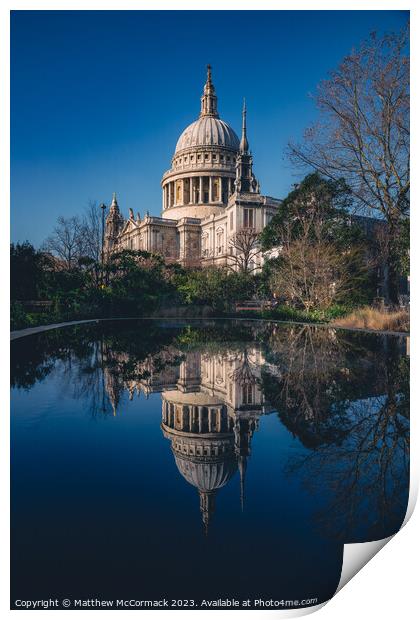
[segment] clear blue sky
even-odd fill
[[[37,247],[50,232],[59,215],[69,216],[82,212],[90,200],[109,203],[114,190],[126,217],[129,209],[159,215],[161,207],[160,179],[170,162],[177,139],[184,128],[198,116],[207,63],[212,64],[221,117],[240,132],[242,98],[247,98],[250,145],[254,155],[254,169],[264,193],[284,198],[296,177],[283,153],[288,140],[301,136],[303,129],[316,118],[316,111],[308,95],[338,62],[374,30],[381,32],[399,29],[407,20],[409,13],[396,11],[227,11],[169,12],[109,11],[14,11],[11,20],[11,174],[12,241],[30,240]]]

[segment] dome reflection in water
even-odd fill
[[[317,599],[317,604],[332,596],[340,579],[343,543],[380,539],[398,531],[404,519],[408,495],[409,420],[407,338],[303,326],[237,321],[196,321],[191,324],[141,321],[115,322],[52,331],[14,342],[12,349],[12,527],[12,598],[45,598],[50,596],[155,599],[206,599],[231,597],[243,600],[265,598],[292,600]]]

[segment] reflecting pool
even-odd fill
[[[258,599],[285,601],[288,607],[310,606],[332,597],[340,579],[344,543],[377,540],[397,532],[405,518],[409,484],[409,363],[407,338],[308,326],[252,321],[108,321],[65,328],[15,340],[12,345],[12,600],[66,598],[71,601],[88,599],[153,601],[166,599],[170,606],[206,608],[202,601],[236,599],[241,607],[258,607]]]

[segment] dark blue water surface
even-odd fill
[[[225,599],[250,600],[250,607],[258,607],[257,599],[285,601],[288,606],[305,606],[325,601],[333,595],[340,578],[344,543],[380,539],[398,531],[404,519],[408,497],[409,415],[407,338],[347,332],[320,327],[237,321],[194,321],[188,324],[151,321],[117,321],[55,330],[12,342],[12,607],[16,600],[67,598],[71,601],[94,598],[112,600],[176,600],[175,607],[202,606],[202,600]]]

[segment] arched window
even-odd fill
[[[246,228],[254,228],[255,225],[254,220],[254,210],[245,208],[243,210],[243,227]]]
[[[242,387],[242,401],[244,405],[253,404],[253,388],[252,384],[244,384]]]
[[[207,256],[209,252],[208,251],[208,233],[204,233],[202,236],[201,240],[202,250],[202,254],[203,256]]]
[[[219,186],[219,181],[216,177],[213,181],[213,187],[212,194],[214,202],[219,200],[219,191],[220,193]]]
[[[224,247],[224,232],[222,228],[218,228],[216,232],[216,248],[217,254],[221,254],[223,251]]]
[[[176,203],[179,204],[181,203],[181,181],[177,181],[176,184]]]

